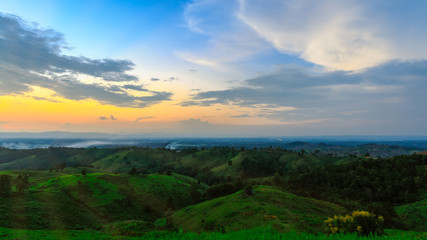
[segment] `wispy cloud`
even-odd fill
[[[427,119],[427,112],[416,111],[413,109],[424,109],[427,96],[421,89],[427,89],[427,61],[414,61],[408,62],[392,61],[392,62],[368,69],[362,72],[348,72],[338,71],[322,73],[317,73],[305,68],[287,67],[277,72],[255,78],[249,79],[244,82],[245,86],[231,88],[224,90],[199,92],[189,101],[183,102],[182,106],[200,105],[198,106],[231,105],[254,108],[251,115],[286,121],[304,121],[314,119],[326,119],[331,118],[340,119],[359,118],[369,120],[400,121],[406,122],[410,119]],[[236,115],[235,117],[245,117],[248,115]]]
[[[247,114],[242,114],[238,115],[234,115],[230,116],[232,118],[246,118],[253,117],[251,115]]]
[[[145,117],[140,117],[135,120],[135,122],[137,122],[148,119],[152,119],[156,117],[151,116],[147,116]]]
[[[239,2],[232,0],[199,0],[187,4],[184,15],[188,28],[196,33],[207,36],[210,40],[205,49],[198,49],[197,51],[189,50],[176,51],[177,56],[187,61],[206,66],[214,67],[218,67],[222,64],[228,62],[242,60],[264,51],[271,49],[268,43],[261,38],[248,26],[237,18],[236,13],[239,8]]]
[[[102,103],[120,106],[140,108],[170,99],[172,94],[168,92],[162,92],[150,91],[138,85],[126,84],[124,88],[150,92],[148,96],[137,97],[122,91],[114,91],[119,89],[117,84],[123,82],[138,82],[139,78],[127,72],[133,69],[134,64],[130,60],[96,59],[63,55],[62,50],[66,48],[64,35],[51,29],[42,29],[29,24],[16,16],[0,14],[0,80],[0,95],[17,94],[29,91],[31,86],[36,86],[53,90],[62,97],[74,100],[89,99],[94,99]],[[91,83],[80,81],[82,77],[94,79]]]
[[[112,115],[109,116],[111,117],[102,116],[98,118],[101,120],[112,120],[114,121],[119,120]]]
[[[417,59],[425,59],[427,55],[427,47],[424,43],[427,36],[427,30],[423,25],[427,18],[420,10],[427,7],[427,3],[422,1],[412,4],[396,1],[361,1],[351,0],[347,1],[325,0],[312,1],[308,0],[267,0],[263,1],[251,0],[200,0],[188,3],[184,15],[189,29],[207,38],[206,48],[197,51],[185,50],[177,52],[178,56],[193,63],[214,67],[225,63],[252,59],[261,54],[265,54],[274,49],[283,55],[295,57],[329,70],[359,70],[375,66],[394,59],[404,60]],[[390,9],[406,9],[400,12],[398,16]],[[384,9],[379,14],[378,9]]]

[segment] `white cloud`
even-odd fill
[[[360,2],[348,1],[326,0],[311,1],[307,0],[289,0],[285,1],[269,0],[264,1],[240,0],[240,9],[238,15],[240,19],[257,32],[259,36],[273,44],[276,49],[285,54],[295,54],[305,60],[325,67],[332,70],[356,70],[373,66],[390,59],[389,48],[386,42],[377,35],[379,25],[371,19],[364,15],[363,8],[360,7]]]
[[[327,70],[341,70],[356,71],[379,65],[393,59],[406,60],[427,58],[427,46],[425,42],[427,38],[427,30],[423,25],[427,20],[427,16],[420,9],[427,7],[427,2],[416,1],[412,4],[401,3],[386,1],[349,0],[345,1],[335,0],[217,0],[198,0],[187,5],[185,16],[189,29],[206,37],[206,48],[195,51],[179,51],[177,56],[194,63],[214,67],[226,63],[252,59],[261,54],[275,49],[283,54],[294,56],[323,67]]]

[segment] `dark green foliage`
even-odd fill
[[[226,182],[222,182],[222,183],[215,184],[209,187],[206,191],[206,199],[211,199],[227,195],[235,192],[241,189],[240,186],[238,186],[234,184]]]
[[[130,175],[134,175],[138,174],[138,172],[136,168],[135,167],[131,167],[133,168],[127,173]]]
[[[290,182],[291,186],[293,190],[302,194],[307,193],[311,196],[327,200],[340,199],[352,199],[363,203],[376,202],[385,202],[393,204],[401,204],[415,201],[427,182],[427,172],[417,171],[418,166],[427,166],[427,156],[419,155],[412,155],[410,156],[400,156],[389,159],[379,159],[377,160],[369,159],[353,162],[347,164],[317,168],[312,169],[294,176]],[[418,178],[418,183],[414,182]]]
[[[254,192],[252,188],[252,185],[247,185],[244,189],[243,193],[247,196],[251,196],[254,195]]]
[[[18,193],[21,194],[23,194],[25,190],[29,188],[30,184],[29,183],[29,178],[28,174],[23,174],[25,175],[18,175],[17,179],[15,181],[16,188]]]
[[[5,198],[9,197],[11,193],[12,181],[12,177],[9,175],[1,175],[0,178],[0,197]]]
[[[427,156],[419,155],[411,155],[409,156],[399,156],[388,159],[367,159],[340,165],[316,168],[294,175],[289,182],[289,187],[295,193],[334,202],[342,205],[352,210],[360,209],[362,207],[377,214],[383,215],[385,219],[385,225],[388,227],[402,227],[392,206],[416,201],[418,196],[422,194],[426,191],[427,177],[427,172],[418,170],[427,166]],[[354,202],[348,205],[349,200]]]
[[[153,226],[153,224],[145,222],[146,221],[140,220],[130,220],[126,221],[118,222],[107,224],[106,223],[103,227],[103,231],[112,235],[113,236],[126,236],[133,237],[140,236],[145,232],[152,230]]]

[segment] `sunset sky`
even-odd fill
[[[34,132],[57,131],[135,134],[150,136],[169,134],[179,136],[283,136],[348,135],[427,135],[427,1],[379,0],[214,0],[174,1],[152,0],[139,1],[77,0],[2,0],[0,6],[0,132]]]

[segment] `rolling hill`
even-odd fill
[[[253,195],[246,195],[243,189],[233,194],[207,201],[194,205],[186,207],[174,213],[172,221],[175,226],[181,228],[186,231],[198,232],[203,231],[224,231],[226,232],[252,228],[254,227],[271,225],[279,230],[286,230],[311,231],[315,232],[324,230],[324,220],[329,216],[348,213],[348,211],[344,208],[334,204],[309,198],[300,197],[271,186],[258,185],[253,187]]]

